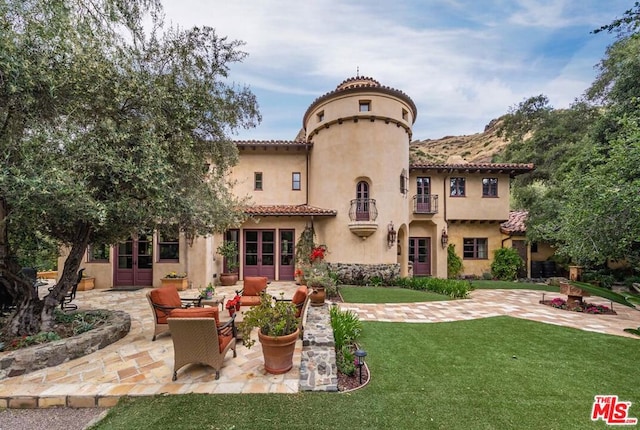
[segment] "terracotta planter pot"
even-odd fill
[[[288,335],[274,337],[264,335],[258,331],[258,338],[261,343],[264,357],[265,369],[268,373],[275,374],[282,374],[287,372],[293,367],[293,358],[296,342],[299,336],[299,329],[293,333]]]
[[[229,286],[236,285],[236,284],[238,280],[238,274],[236,273],[221,273],[220,276],[220,282],[222,286]]]
[[[326,296],[325,289],[324,287],[311,287],[312,292],[311,293],[309,297],[311,307],[312,306],[318,307],[324,305]]]

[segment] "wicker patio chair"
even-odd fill
[[[215,380],[219,379],[220,371],[223,365],[225,356],[229,349],[233,350],[233,357],[236,357],[236,340],[233,335],[234,317],[218,328],[216,318],[167,318],[171,332],[174,349],[174,370],[172,380],[177,380],[177,371],[188,364],[199,363],[213,367],[216,371]]]

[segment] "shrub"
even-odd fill
[[[462,273],[463,267],[462,259],[456,254],[455,249],[455,245],[449,243],[447,250],[447,275],[449,279],[454,279],[458,277]]]
[[[473,288],[470,282],[466,280],[458,280],[423,277],[415,277],[413,278],[398,278],[396,285],[403,288],[424,291],[430,291],[448,296],[452,298],[466,298],[468,294]]]
[[[491,273],[493,277],[502,280],[508,281],[516,279],[518,270],[524,264],[517,251],[512,248],[500,248],[495,251],[494,260],[491,265]]]
[[[362,323],[356,313],[350,310],[344,311],[333,305],[330,309],[330,316],[334,337],[336,356],[336,365],[341,372],[347,375],[353,375],[355,371],[355,367],[354,360],[355,356],[353,351],[357,341],[362,331]]]

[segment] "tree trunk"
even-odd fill
[[[41,331],[48,331],[54,324],[53,314],[54,309],[59,306],[61,301],[64,297],[72,288],[77,281],[78,272],[82,262],[82,258],[88,245],[92,229],[89,224],[82,222],[76,222],[76,231],[70,251],[65,261],[62,274],[58,282],[47,296],[44,297],[44,305],[41,311]]]
[[[39,313],[42,307],[42,303],[38,297],[35,289],[20,273],[21,268],[12,254],[9,244],[8,235],[8,216],[10,211],[9,206],[5,198],[0,195],[0,288],[8,295],[11,302],[17,306],[8,325],[8,333],[18,336],[37,333],[40,327],[40,318]]]

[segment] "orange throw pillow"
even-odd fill
[[[297,306],[296,316],[297,318],[301,316],[302,310],[302,305],[306,299],[308,292],[308,287],[305,285],[301,285],[303,286],[298,287],[292,298],[292,303]]]
[[[308,287],[305,285],[301,285],[303,286],[298,287],[294,294],[292,298],[292,302],[297,305],[303,303],[307,296],[308,292]]]

